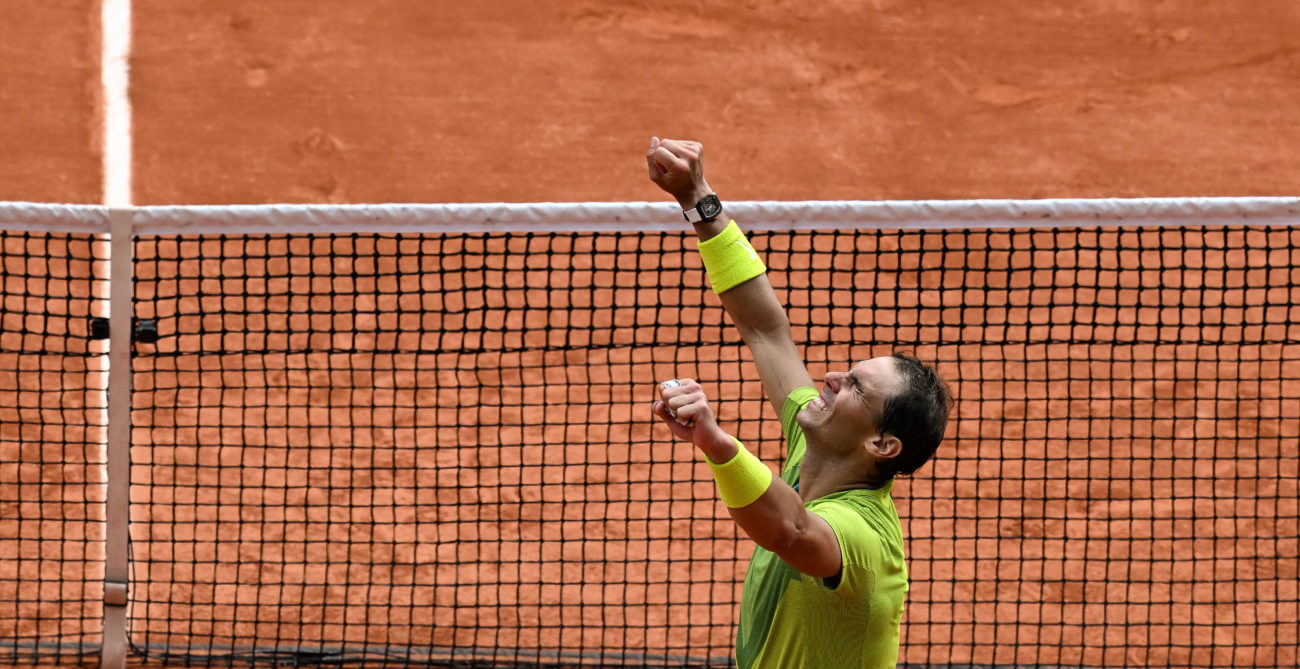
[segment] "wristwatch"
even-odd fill
[[[697,202],[694,207],[683,211],[683,215],[688,223],[710,222],[716,219],[722,213],[722,206],[718,197],[714,193],[704,197]]]

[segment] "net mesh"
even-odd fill
[[[710,483],[692,464],[690,453],[651,435],[649,379],[670,376],[682,364],[706,364],[707,375],[739,381],[739,350],[724,340],[719,308],[692,326],[660,318],[699,302],[699,290],[683,290],[684,238],[647,235],[618,238],[558,234],[510,236],[149,237],[137,243],[138,314],[157,322],[161,341],[136,353],[133,490],[134,644],[154,654],[207,655],[187,647],[198,644],[242,656],[459,659],[489,662],[647,661],[698,664],[727,662],[738,570],[735,531],[717,509]],[[615,258],[638,257],[646,272],[614,272]],[[718,344],[679,351],[682,336]]]
[[[90,338],[93,297],[103,287],[98,262],[104,259],[94,236],[0,231],[0,480],[0,660],[38,658],[61,662],[77,660],[82,653],[97,652],[102,623],[104,456],[102,447],[105,409],[100,344]]]
[[[255,661],[488,666],[727,666],[730,662],[741,580],[751,549],[717,501],[705,467],[649,415],[655,379],[690,376],[706,382],[722,421],[769,463],[780,463],[784,446],[746,351],[705,282],[691,239],[681,233],[542,233],[517,234],[149,235],[136,241],[136,315],[157,323],[159,341],[134,345],[130,643],[137,657],[221,664]],[[937,461],[895,487],[912,577],[899,658],[904,665],[1295,666],[1300,625],[1297,561],[1300,538],[1300,227],[1127,227],[1110,228],[788,231],[754,232],[814,377],[859,359],[907,349],[937,364],[959,401]]]

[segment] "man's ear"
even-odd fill
[[[882,434],[867,442],[866,446],[869,452],[877,459],[891,459],[901,454],[902,446],[901,441],[895,436],[891,434]]]

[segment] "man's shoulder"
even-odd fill
[[[836,533],[845,561],[873,562],[884,559],[902,558],[902,536],[901,523],[886,490],[850,490],[826,496],[809,502],[805,507],[825,520]]]
[[[839,525],[851,526],[855,529],[866,530],[871,528],[863,526],[871,519],[882,516],[889,520],[889,514],[885,513],[878,495],[869,490],[850,490],[832,494],[806,502],[806,508],[824,518],[834,526]]]

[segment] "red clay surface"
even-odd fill
[[[102,143],[99,99],[100,55],[99,2],[92,0],[54,0],[38,2],[6,3],[0,27],[0,201],[96,203],[102,199],[100,147]]]
[[[137,50],[133,59],[137,201],[142,204],[293,202],[661,200],[661,194],[640,175],[639,157],[651,135],[700,138],[707,146],[713,184],[725,198],[782,200],[1257,195],[1295,194],[1300,141],[1300,6],[1289,0],[1197,4],[1120,0],[1032,3],[908,2],[896,0],[808,2],[533,2],[522,0],[432,3],[413,0],[355,3],[143,0],[135,3]]]

